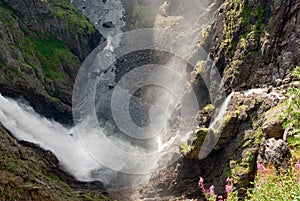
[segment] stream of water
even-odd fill
[[[116,84],[116,65],[111,65],[107,70],[98,67],[107,61],[99,59],[98,54],[94,54],[92,58],[92,68],[84,68],[85,76],[92,79],[85,82],[78,78],[77,82],[82,89],[81,94],[75,97],[75,110],[74,114],[76,123],[74,127],[65,126],[37,114],[30,105],[20,101],[7,98],[0,95],[0,121],[17,139],[32,142],[47,150],[51,150],[57,157],[62,168],[75,176],[78,180],[87,181],[99,180],[108,188],[116,189],[126,187],[126,188],[142,184],[149,179],[152,172],[162,169],[176,161],[180,154],[179,146],[181,142],[187,141],[193,133],[188,130],[193,128],[189,123],[198,110],[194,95],[191,99],[186,99],[186,63],[174,58],[169,60],[164,67],[150,65],[139,68],[139,72],[132,77],[124,77]],[[116,60],[115,50],[123,43],[122,39],[127,36],[118,37],[122,32],[124,10],[120,1],[116,0],[103,1],[81,0],[70,1],[81,10],[104,36],[107,40],[107,45],[97,53],[106,55],[110,61]],[[174,43],[174,39],[183,38],[176,35],[176,37],[165,39],[157,42],[172,41],[171,53],[179,52],[185,55],[189,55],[196,44],[183,39],[183,43]],[[128,126],[130,117],[135,115],[137,120],[143,120],[145,115],[149,120],[129,131],[122,129],[124,124]],[[146,89],[140,95],[128,96],[134,94],[137,90],[130,89],[126,85],[142,88],[142,84],[164,86],[160,88],[152,87],[153,91]],[[182,115],[190,118],[184,122],[176,119],[180,115],[176,113],[183,100],[188,107],[186,112]],[[220,111],[213,125],[224,115],[230,96]],[[122,100],[128,98],[128,104],[123,104]],[[101,75],[99,79],[92,78],[96,74]],[[96,113],[94,119],[92,113]],[[141,77],[144,83],[141,84]]]

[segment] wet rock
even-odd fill
[[[7,130],[0,124],[0,153],[1,157],[0,164],[0,200],[27,200],[38,201],[42,200],[49,201],[70,200],[70,196],[76,200],[87,200],[84,198],[89,197],[98,200],[104,200],[107,193],[100,182],[82,182],[78,181],[60,168],[58,161],[54,154],[50,151],[46,151],[34,144],[22,141],[18,142],[10,136]]]
[[[278,139],[282,139],[284,131],[282,124],[283,124],[284,120],[281,116],[286,108],[287,107],[283,104],[282,104],[273,108],[266,112],[264,116],[264,120],[262,125],[262,129],[267,139],[272,138]]]
[[[263,140],[260,149],[259,154],[262,160],[265,162],[273,163],[278,174],[279,167],[286,169],[288,168],[291,155],[290,149],[287,142],[286,142],[281,139],[276,140],[275,138],[272,138],[267,140]]]
[[[105,22],[101,25],[105,28],[114,28],[115,25],[114,25],[112,21],[107,21],[109,22]]]
[[[86,56],[98,45],[102,38],[101,34],[67,1],[62,2],[50,1],[24,1],[7,0],[1,1],[0,18],[0,32],[1,40],[0,47],[1,51],[0,58],[1,63],[0,76],[0,91],[3,95],[15,98],[21,96],[25,98],[38,113],[66,124],[72,124],[72,91],[73,85],[77,72]],[[78,18],[82,17],[80,24],[71,22],[75,14]],[[41,49],[35,48],[38,42]],[[47,51],[41,50],[47,45]],[[63,54],[58,53],[63,50]],[[60,15],[66,15],[66,18]]]

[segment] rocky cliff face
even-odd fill
[[[298,24],[299,5],[298,1],[236,1],[225,1],[219,9],[216,20],[207,30],[208,34],[201,38],[200,42],[205,48],[211,52],[211,56],[220,71],[223,75],[223,81],[227,91],[236,90],[241,90],[258,87],[273,86],[279,86],[285,79],[289,73],[299,62],[299,45],[299,22]]]
[[[43,200],[47,201],[64,200],[108,200],[104,189],[100,182],[86,183],[76,181],[73,177],[62,171],[59,167],[57,158],[49,151],[43,150],[37,146],[27,142],[18,142],[12,138],[2,125],[0,125],[0,153],[1,157],[0,164],[0,200],[15,200],[38,201]]]
[[[46,116],[60,121],[64,123],[72,123],[71,106],[73,83],[78,70],[86,56],[97,46],[102,39],[101,35],[77,9],[67,1],[37,0],[30,1],[24,0],[0,0],[0,91],[4,95],[19,98],[23,97],[40,113]],[[12,138],[2,125],[0,125],[0,136],[1,140],[0,147],[0,200],[106,200],[104,188],[100,182],[88,183],[78,182],[71,176],[60,169],[57,158],[49,151],[44,151],[37,146],[26,142],[18,142]]]
[[[193,150],[176,165],[172,167],[153,178],[148,186],[144,190],[145,197],[153,195],[156,191],[157,200],[161,197],[177,197],[179,201],[183,197],[191,199],[196,197],[200,199],[201,195],[200,191],[197,187],[199,176],[203,177],[207,183],[207,189],[211,184],[215,185],[217,193],[224,193],[225,189],[226,177],[233,177],[240,197],[244,197],[255,176],[259,150],[262,140],[271,138],[282,139],[284,131],[282,127],[283,120],[279,117],[284,107],[283,101],[286,97],[287,89],[299,85],[293,79],[290,73],[300,63],[299,40],[300,29],[299,24],[300,2],[293,0],[271,1],[259,1],[241,0],[226,1],[216,1],[216,5],[221,4],[216,13],[214,21],[208,25],[204,31],[199,34],[198,45],[208,51],[217,68],[222,76],[222,84],[211,81],[214,86],[224,86],[228,96],[233,91],[234,91],[226,112],[220,123],[224,126],[223,129],[214,131],[214,134],[219,133],[220,137],[212,152],[205,159],[199,160],[198,155],[207,133],[214,107],[204,107],[196,118],[199,127],[195,134],[196,140],[192,142],[190,148]],[[191,75],[194,88],[198,94],[202,96],[208,92],[200,74],[208,63],[202,60]],[[197,57],[200,51],[197,47],[192,57]],[[209,72],[209,76],[213,78],[215,72]],[[246,91],[244,90],[258,88],[257,90]],[[210,103],[209,97],[205,100]]]
[[[224,1],[217,13],[215,22],[208,26],[199,38],[199,45],[207,50],[222,75],[222,82],[228,94],[235,91],[228,107],[226,114],[221,121],[224,127],[220,132],[220,138],[212,153],[205,159],[197,162],[199,148],[202,144],[207,131],[211,114],[204,109],[200,112],[197,119],[200,128],[197,132],[197,139],[193,145],[195,149],[182,164],[178,174],[182,176],[178,183],[191,179],[193,183],[197,182],[197,176],[205,175],[210,184],[216,185],[217,192],[224,191],[226,177],[233,177],[240,196],[244,197],[247,188],[253,180],[255,173],[259,147],[263,138],[271,138],[282,139],[284,131],[282,127],[282,121],[279,117],[284,107],[281,103],[286,97],[287,89],[297,85],[290,73],[300,63],[299,40],[300,29],[299,24],[300,2],[291,0],[283,0],[281,1]],[[195,89],[204,88],[200,74],[194,77]],[[205,66],[205,62],[196,67],[199,73]],[[259,88],[246,93],[245,89]],[[191,167],[196,171],[191,176],[190,172]]]
[[[263,138],[283,138],[282,120],[278,117],[284,107],[282,103],[286,96],[287,89],[298,85],[290,74],[294,67],[300,63],[300,26],[299,22],[300,4],[299,0],[259,1],[245,0],[212,0],[210,9],[206,10],[202,17],[217,8],[214,20],[198,36],[199,42],[195,46],[203,47],[210,55],[220,73],[227,95],[235,90],[224,117],[220,120],[224,126],[219,132],[221,136],[214,150],[206,159],[198,160],[198,154],[208,129],[213,110],[208,107],[202,109],[196,118],[199,127],[195,133],[196,140],[192,142],[193,150],[173,166],[154,177],[140,192],[140,199],[179,200],[201,198],[201,194],[197,186],[199,176],[204,177],[208,185],[215,184],[217,192],[224,192],[225,178],[233,177],[240,196],[244,196],[256,172],[256,164],[260,145]],[[0,92],[10,96],[24,96],[34,107],[39,112],[49,117],[53,117],[65,122],[70,119],[72,84],[77,71],[85,57],[99,42],[102,37],[76,9],[66,1],[46,0],[0,0],[0,45],[2,52],[0,56]],[[35,165],[40,158],[39,154],[44,156],[50,153],[39,150],[37,156],[31,148],[24,148],[8,136],[6,132],[1,133],[4,146],[8,144],[9,148],[1,147],[3,158],[0,165],[1,189],[13,189],[11,196],[24,196],[17,193],[21,189],[26,197],[30,191],[45,199],[55,200],[55,196],[63,196],[64,191],[51,189],[50,194],[43,191],[50,186],[64,185],[56,182],[48,186],[40,182],[36,177],[49,174],[52,178],[51,171],[56,170],[57,163],[55,157],[50,154],[50,158],[38,165],[42,167],[44,172],[32,176],[34,179],[22,172],[23,166],[32,166],[36,169]],[[149,5],[142,1],[133,1],[124,2],[127,13],[125,21],[138,27],[127,26],[127,30],[155,25],[155,19],[137,22],[136,19],[144,19],[142,14]],[[205,62],[199,62],[197,68],[191,74],[194,89],[200,94],[208,94],[200,74],[205,67]],[[171,15],[170,19],[182,19],[178,14],[182,7],[179,1],[171,1],[170,10],[160,13],[161,21],[156,21],[156,27],[167,22],[164,15]],[[145,51],[140,55],[148,60],[155,58],[160,60],[158,55]],[[123,75],[128,63],[120,62],[119,76]],[[29,165],[23,161],[27,152],[34,156]],[[39,184],[38,188],[25,185],[27,181]],[[197,58],[200,50],[196,47],[192,57]],[[153,12],[164,2],[158,0]],[[261,88],[258,90],[245,93],[245,89]],[[21,161],[22,169],[13,167]],[[197,13],[186,13],[186,18]],[[208,96],[203,99],[209,105]],[[128,58],[133,58],[137,55],[128,55]],[[8,182],[7,177],[15,178]],[[45,183],[50,182],[43,176]],[[68,195],[74,195],[72,189]],[[221,83],[213,83],[217,86]]]
[[[100,34],[76,8],[67,1],[59,1],[53,0],[45,1],[41,0],[35,1],[20,1],[0,0],[0,45],[1,49],[0,60],[0,91],[5,95],[14,97],[23,96],[39,112],[47,117],[55,119],[65,123],[71,123],[71,96],[73,83],[77,72],[82,62],[92,49],[96,47],[102,38]]]

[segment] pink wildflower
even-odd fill
[[[226,181],[227,183],[225,187],[226,192],[228,193],[232,192],[233,186],[233,178],[227,178]]]
[[[215,194],[215,188],[212,184],[209,189],[209,193],[212,198]]]
[[[257,166],[258,171],[264,171],[265,169],[264,165],[262,163],[258,163]]]
[[[198,187],[200,188],[204,195],[208,194],[207,193],[204,187],[204,179],[201,177],[200,176],[198,183]]]
[[[199,188],[203,186],[204,182],[204,179],[201,177],[200,177],[198,182],[198,186]]]
[[[281,181],[280,181],[278,185],[279,185],[279,188],[282,188],[282,184],[283,185]]]
[[[300,170],[300,163],[296,163],[295,166],[295,170],[298,171]]]
[[[226,185],[225,189],[227,193],[233,192],[232,191],[232,186],[230,185]]]
[[[228,184],[230,181],[230,184],[233,180],[233,178],[227,178],[226,181]]]

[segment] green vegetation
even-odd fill
[[[287,120],[284,123],[283,127],[286,129],[290,129],[289,133],[289,137],[288,139],[291,144],[291,146],[296,146],[300,149],[300,88],[293,88],[289,89],[289,97],[286,101],[287,108],[284,112],[284,116]],[[296,67],[292,74],[297,77],[298,80],[300,80],[300,66]]]
[[[65,73],[63,69],[63,65],[71,66],[76,64],[76,57],[65,43],[53,37],[40,32],[36,32],[32,33],[32,31],[25,27],[21,24],[20,30],[24,33],[24,37],[17,37],[16,45],[18,45],[21,51],[24,61],[22,60],[18,61],[21,67],[25,68],[30,66],[32,68],[36,70],[41,66],[44,77],[53,80],[63,80],[65,77]],[[87,20],[72,4],[63,2],[56,2],[57,8],[58,6],[57,17],[68,19],[70,24],[75,24],[82,28],[86,28],[91,31],[93,27]],[[0,17],[7,19],[3,21],[6,26],[13,28],[14,24],[17,22],[15,13],[12,9],[8,7],[6,3],[2,0],[0,0]],[[10,69],[5,71],[7,77],[7,81],[12,83],[15,76],[21,75],[20,71]],[[0,68],[4,67],[5,63],[0,60]]]
[[[223,22],[224,24],[223,35],[224,33],[224,38],[222,42],[221,47],[226,48],[227,58],[232,58],[236,50],[237,46],[240,41],[243,43],[242,46],[246,46],[246,39],[248,35],[253,35],[253,39],[259,39],[263,37],[265,32],[264,13],[264,8],[262,5],[258,5],[253,8],[253,6],[248,6],[247,3],[243,3],[239,0],[234,0],[229,3],[226,6],[228,9],[226,16]],[[240,34],[235,34],[239,29],[243,32]]]
[[[211,104],[209,104],[205,106],[204,109],[205,110],[209,112],[214,110],[215,108],[215,106]]]
[[[68,21],[71,25],[78,25],[82,30],[86,30],[90,33],[94,31],[94,27],[93,26],[81,12],[72,4],[67,1],[57,1],[56,4],[57,13],[56,11],[56,17],[60,19],[67,19]]]
[[[141,5],[137,2],[135,2],[133,7],[132,16],[132,28],[136,29],[141,28],[149,28],[153,27],[153,22],[154,22],[157,10],[156,6],[152,4],[146,5]]]
[[[186,156],[187,155],[194,149],[194,146],[187,144],[189,143],[183,142],[185,143],[181,143],[180,146],[181,152],[184,153],[182,154]]]
[[[0,61],[0,68],[4,67],[5,66],[6,66],[5,62],[1,60]]]
[[[59,180],[59,178],[56,174],[52,172],[48,172],[48,177],[51,179],[55,180]]]
[[[47,200],[76,201],[80,200],[87,201],[91,201],[110,200],[103,195],[99,189],[87,189],[79,187],[73,187],[62,181],[58,175],[53,172],[46,160],[35,151],[30,148],[21,146],[1,127],[0,130],[0,173],[1,177],[0,188],[0,200],[32,200],[33,197],[36,200]]]
[[[15,170],[15,166],[16,166],[14,162],[10,161],[7,163],[7,165],[6,169],[9,170]]]
[[[267,111],[267,116],[271,116],[277,110],[283,110],[283,114],[282,118],[285,119],[284,128],[289,129],[289,135],[288,139],[292,154],[292,158],[290,162],[291,166],[286,170],[281,170],[278,176],[273,165],[269,164],[266,167],[262,164],[257,164],[257,174],[253,183],[253,188],[248,189],[246,200],[255,201],[267,201],[272,200],[276,201],[285,200],[300,200],[300,150],[300,88],[293,88],[289,90],[289,99],[286,100],[284,104],[281,104]],[[249,171],[255,170],[256,160],[254,155],[250,153],[247,158],[251,160]],[[300,67],[296,67],[292,74],[300,81]],[[255,138],[257,138],[261,139],[262,133],[262,129],[259,127]],[[237,196],[233,196],[227,201],[233,201],[238,200]],[[261,140],[256,139],[254,143],[259,143]],[[231,168],[233,175],[235,170]],[[276,118],[278,118],[278,114],[275,114]],[[239,170],[237,172],[239,173],[243,170]],[[287,107],[283,107],[285,104]],[[240,164],[240,161],[236,162]],[[249,147],[249,145],[245,146]]]
[[[243,9],[241,13],[241,23],[245,30],[245,32],[246,33],[242,34],[242,38],[246,38],[248,34],[252,32],[253,31],[256,38],[257,39],[261,38],[264,35],[266,26],[264,22],[264,13],[265,11],[263,6],[261,5],[256,6],[255,9],[248,7],[250,6],[244,5]],[[254,18],[255,19],[255,23],[253,24],[251,24],[251,20],[252,22]]]
[[[64,79],[65,75],[61,65],[65,63],[65,64],[74,65],[76,61],[76,57],[70,50],[66,44],[53,37],[49,37],[45,36],[41,39],[36,39],[25,35],[23,44],[20,48],[23,54],[24,59],[26,63],[34,68],[38,65],[36,60],[36,56],[38,58],[42,67],[43,74],[46,78],[56,80],[60,80]]]
[[[36,50],[38,58],[40,59],[43,70],[43,73],[46,78],[53,79],[63,79],[64,77],[63,71],[60,67],[61,63],[62,63],[66,62],[70,64],[74,64],[75,58],[66,44],[54,38],[50,37],[51,38],[33,40],[33,41],[36,45]]]
[[[15,14],[14,10],[7,6],[7,4],[2,0],[0,0],[0,19],[4,19],[1,22],[6,26],[10,28],[10,29],[14,29],[15,19],[11,16],[15,15]]]
[[[276,200],[274,201],[289,200],[300,200],[300,177],[299,166],[300,164],[296,161],[299,161],[299,157],[294,152],[292,162],[290,163],[295,165],[291,167],[284,174],[283,171],[280,175],[276,175],[275,171],[273,166],[269,166],[265,167],[261,164],[258,165],[258,173],[254,183],[253,182],[254,187],[253,189],[249,189],[248,194],[248,199],[246,200],[250,200],[257,201],[255,200],[263,201]]]

